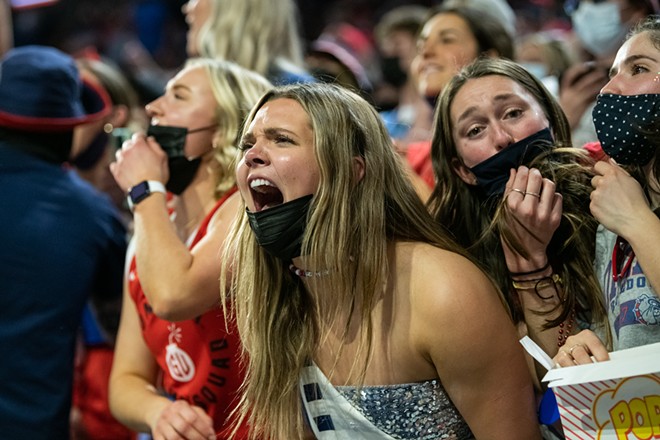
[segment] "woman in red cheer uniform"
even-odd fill
[[[240,342],[230,323],[226,323],[219,302],[220,251],[229,226],[239,207],[232,164],[239,130],[246,113],[270,85],[262,76],[226,61],[193,59],[168,84],[165,94],[145,107],[152,121],[146,135],[138,134],[124,144],[111,168],[114,177],[126,192],[134,213],[134,237],[129,252],[123,307],[110,386],[110,406],[116,418],[136,431],[150,431],[155,439],[227,438],[230,413],[238,400],[237,393],[243,377],[239,364]],[[246,436],[247,430],[243,427],[237,432]],[[167,193],[174,194],[168,203]]]

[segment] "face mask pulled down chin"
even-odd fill
[[[147,131],[147,136],[153,136],[168,156],[168,164],[170,175],[169,179],[166,185],[167,190],[179,196],[189,186],[196,174],[201,163],[201,159],[197,158],[190,160],[185,155],[184,150],[187,134],[195,132],[210,129],[216,126],[204,127],[190,131],[184,127],[163,126],[157,125],[151,125]]]
[[[513,144],[506,147],[496,154],[469,169],[475,176],[477,180],[477,185],[487,197],[503,194],[508,180],[511,168],[515,169],[522,165],[528,165],[537,157],[551,148],[554,142],[550,129],[546,128]]]
[[[628,31],[628,27],[621,23],[619,4],[616,2],[604,2],[600,3],[580,2],[578,9],[571,15],[574,30],[583,46],[592,54],[597,56],[601,56],[609,54],[615,51],[622,43]]]
[[[259,245],[265,249],[268,253],[285,262],[289,262],[294,258],[300,256],[303,236],[307,225],[307,216],[313,195],[309,195],[257,212],[246,211],[249,223]]]
[[[657,122],[660,115],[660,94],[629,95],[601,94],[597,99],[592,115],[598,138],[601,144],[603,151],[621,165],[638,165],[643,166],[649,163],[653,157],[660,143],[660,126]]]

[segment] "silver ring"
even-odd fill
[[[536,197],[540,199],[541,197],[541,195],[539,193],[525,192],[525,195],[530,195]]]
[[[583,344],[576,344],[572,346],[568,351],[569,356],[573,357],[573,355],[572,354],[574,349],[578,347],[583,347]]]

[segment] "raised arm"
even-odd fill
[[[648,281],[657,295],[660,288],[660,249],[657,245],[660,241],[660,220],[652,210],[640,184],[623,169],[612,160],[597,162],[593,169],[597,174],[592,180],[593,191],[591,195],[591,201],[590,208],[595,218],[609,230],[627,240],[633,249],[636,257]]]
[[[413,320],[424,324],[419,326],[421,346],[433,363],[445,388],[477,439],[540,439],[532,382],[514,326],[489,279],[468,260],[455,254],[434,249],[424,252],[423,258],[416,258],[413,276],[419,301],[413,311]]]
[[[239,206],[239,196],[235,193],[218,209],[208,226],[207,234],[191,251],[184,242],[185,238],[179,237],[169,217],[164,195],[160,193],[154,193],[136,206],[134,212],[137,264],[144,292],[156,315],[164,319],[176,321],[194,318],[220,302],[219,277],[222,262],[220,256],[225,236]],[[165,160],[164,152],[153,139],[135,136],[131,142],[124,145],[121,156],[111,168],[114,176],[124,190],[144,180],[167,181],[167,176],[162,167]],[[205,207],[208,211],[212,206]]]
[[[558,333],[556,328],[545,329],[544,325],[550,320],[557,318],[563,310],[557,307],[560,303],[561,285],[552,281],[552,271],[547,253],[547,247],[560,223],[562,212],[562,195],[555,192],[555,184],[548,179],[544,179],[538,170],[522,166],[512,171],[505,192],[507,210],[511,215],[511,221],[508,226],[510,231],[518,240],[528,255],[524,256],[514,250],[502,239],[502,244],[508,270],[514,282],[514,295],[517,295],[523,310],[527,334],[551,356],[556,354],[558,347]],[[547,277],[547,280],[537,285],[537,280]]]

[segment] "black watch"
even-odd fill
[[[152,181],[144,181],[130,188],[128,192],[128,198],[127,196],[128,205],[131,210],[132,211],[137,204],[146,198],[151,194],[155,192],[160,192],[164,194],[167,192],[164,186],[161,182],[150,180]]]

